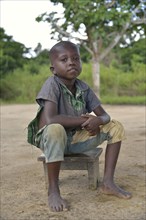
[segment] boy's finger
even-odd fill
[[[89,118],[89,115],[87,114],[82,114],[81,117]]]
[[[86,127],[88,125],[88,121],[84,122],[81,126],[82,127]]]

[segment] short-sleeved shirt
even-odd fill
[[[82,81],[78,79],[75,80],[76,92],[75,96],[70,92],[61,80],[60,78],[55,75],[48,78],[42,87],[36,98],[36,100],[40,106],[44,106],[44,101],[47,100],[53,102],[57,105],[58,110],[58,114],[74,116],[80,116],[81,114],[90,113],[100,104],[100,102],[98,98],[95,94],[89,87],[87,84]]]
[[[42,87],[36,98],[36,100],[40,107],[39,108],[36,117],[29,123],[28,128],[28,139],[27,137],[28,143],[29,143],[38,147],[35,140],[35,135],[39,132],[43,131],[43,128],[39,130],[38,122],[39,120],[40,114],[43,109],[45,101],[49,101],[54,102],[57,106],[58,110],[58,114],[72,116],[81,116],[81,114],[91,113],[99,104],[100,106],[100,102],[98,98],[92,90],[93,89],[90,89],[88,85],[82,81],[78,79],[75,80],[76,92],[74,96],[63,83],[60,79],[60,78],[54,75],[54,76],[48,78]]]

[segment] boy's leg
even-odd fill
[[[60,212],[58,211],[68,210],[68,205],[66,201],[61,197],[58,183],[59,175],[60,168],[61,162],[51,162],[53,163],[48,163],[48,178],[49,182],[48,193],[48,201],[50,209],[53,211]]]
[[[48,189],[48,200],[49,206],[52,211],[57,211],[55,212],[62,211],[68,209],[68,206],[66,201],[61,197],[59,187],[58,181],[59,179],[59,175],[61,163],[64,159],[64,151],[66,146],[67,138],[66,133],[64,129],[61,125],[57,124],[52,124],[48,126],[47,126],[43,132],[41,138],[40,144],[41,148],[45,155],[47,165],[48,169],[48,178],[49,182]]]
[[[106,194],[110,194],[123,198],[128,199],[132,197],[131,193],[125,191],[119,187],[114,183],[114,175],[115,169],[117,162],[121,146],[121,140],[125,138],[125,134],[123,126],[117,121],[116,120],[112,120],[112,122],[104,126],[103,126],[101,130],[104,132],[108,132],[111,137],[108,141],[108,142],[105,155],[105,164],[103,181],[100,188],[102,192]]]
[[[105,159],[105,165],[103,182],[101,186],[101,189],[103,193],[116,195],[116,196],[121,197],[127,199],[131,198],[131,194],[130,193],[123,190],[114,184],[114,174],[116,165],[120,150],[121,145],[121,141],[125,138],[125,134],[123,126],[118,121],[114,120],[112,120],[112,121],[105,125],[101,126],[100,130],[100,134],[96,136],[89,136],[88,132],[85,130],[80,131],[75,134],[72,141],[70,148],[69,148],[71,153],[84,153],[84,152],[96,147],[102,143],[102,142],[107,140],[108,142],[106,150]]]
[[[103,181],[101,185],[100,190],[105,194],[114,195],[121,198],[128,199],[132,197],[131,193],[125,191],[119,187],[115,185],[114,180],[114,174],[117,161],[120,150],[121,145],[121,141],[116,143],[110,144],[108,144],[106,150],[105,159],[105,163],[104,176]]]

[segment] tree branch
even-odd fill
[[[109,53],[112,48],[114,48],[114,46],[116,46],[118,42],[119,42],[123,35],[129,27],[131,22],[127,22],[123,28],[123,30],[119,33],[117,33],[116,37],[114,39],[111,43],[102,53],[99,58],[100,61],[104,59],[107,54]]]
[[[117,1],[113,0],[109,3],[106,3],[105,6],[107,8],[112,7],[115,3]]]
[[[69,33],[61,29],[61,27],[56,24],[53,23],[53,27],[61,34],[65,37],[74,39],[80,42],[81,45],[92,55],[93,55],[93,53],[91,49],[85,44],[85,40],[82,39],[77,37],[74,37]]]
[[[135,20],[134,20],[130,23],[137,24],[146,24],[146,18],[143,17],[143,18]]]
[[[84,43],[86,42],[81,42],[82,46],[93,56],[93,51]]]
[[[111,50],[113,48],[115,47],[113,46],[116,46],[118,42],[119,42],[126,31],[130,26],[131,23],[136,23],[136,19],[134,22],[132,19],[132,15],[130,21],[126,23],[123,27],[122,31],[118,33],[117,34],[113,40],[110,44],[102,53],[99,58],[99,61],[103,60],[106,56]],[[137,12],[139,8],[141,3],[135,8],[135,9],[132,14],[136,13]],[[137,20],[138,23],[136,24],[140,24],[144,22],[141,21],[145,21],[143,17],[142,19]]]

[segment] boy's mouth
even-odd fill
[[[69,71],[79,71],[75,68],[71,68],[69,69],[67,70]]]

